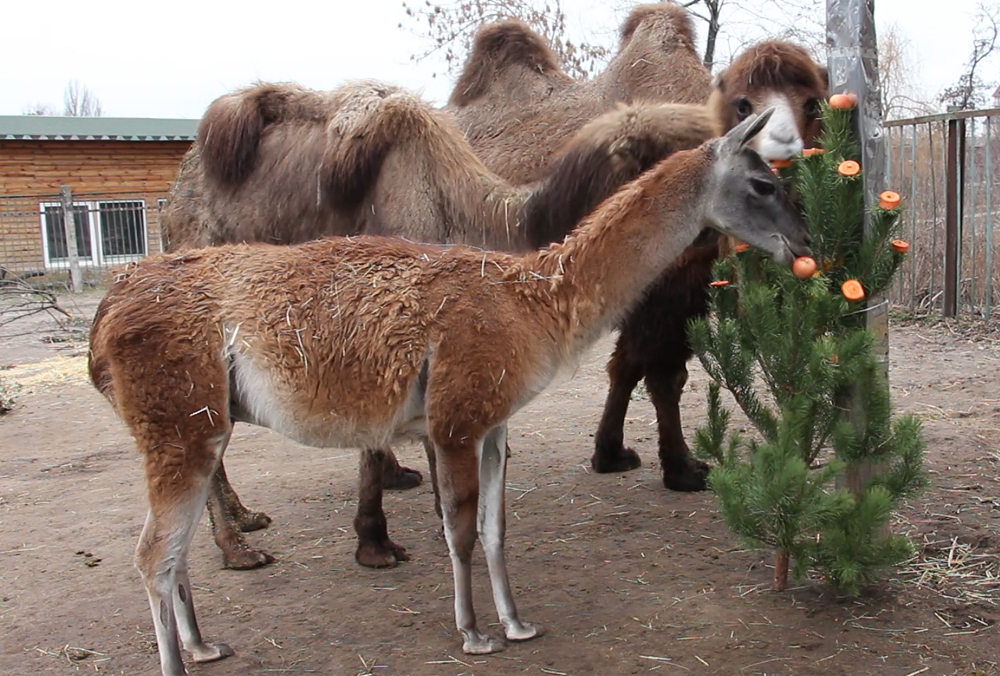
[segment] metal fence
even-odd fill
[[[1000,157],[1000,108],[944,114],[886,122],[886,186],[903,194],[906,209],[903,219],[904,237],[911,242],[911,253],[889,295],[891,301],[915,311],[939,312],[948,317],[964,314],[989,318],[995,307],[994,291],[1000,279],[996,266],[999,251],[994,235],[998,204],[993,204]]]
[[[65,210],[60,194],[23,196],[0,196],[0,278],[11,274],[31,278],[47,276],[56,279],[66,279],[70,264],[69,239],[75,239],[75,248],[80,269],[87,277],[103,279],[108,269],[160,251],[159,214],[165,195],[105,192],[98,194],[72,193],[68,204],[72,204],[73,233],[65,227]]]

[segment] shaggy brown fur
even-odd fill
[[[210,109],[200,130],[199,141],[186,157],[160,223],[167,251],[245,241],[291,244],[328,235],[370,233],[401,235],[419,241],[487,243],[495,248],[524,248],[551,241],[550,232],[566,233],[608,195],[670,153],[696,146],[720,132],[706,109],[700,106],[658,105],[623,107],[603,116],[576,135],[541,183],[516,188],[489,172],[473,154],[447,114],[432,109],[408,92],[367,82],[331,92],[314,92],[297,86],[264,84],[220,98]],[[268,553],[248,547],[239,532],[267,526],[268,516],[243,508],[220,466],[209,505],[214,534],[229,568],[252,568],[271,561]],[[406,559],[405,550],[388,539],[378,474],[370,475],[374,464],[366,459],[362,472],[361,500],[355,525],[359,538],[356,559],[365,566],[386,566]],[[386,477],[400,470],[392,451],[386,452]],[[290,102],[286,116],[279,103]],[[250,149],[241,144],[255,142],[260,146]],[[242,132],[254,128],[256,136]]]
[[[216,469],[237,420],[254,421],[311,446],[382,447],[399,436],[426,436],[434,443],[446,534],[454,571],[456,620],[467,654],[499,650],[499,642],[478,630],[472,601],[471,556],[478,532],[485,549],[497,610],[508,640],[527,640],[542,632],[518,616],[504,562],[506,419],[543,389],[559,368],[613,325],[663,269],[708,225],[759,245],[785,262],[809,249],[806,228],[764,163],[744,145],[764,120],[753,120],[722,141],[673,155],[612,198],[562,243],[522,257],[457,247],[437,247],[384,238],[331,238],[294,247],[236,245],[149,258],[122,272],[99,307],[91,332],[90,378],[129,426],[144,460],[150,509],[135,556],[149,596],[163,676],[184,674],[180,643],[201,662],[233,654],[227,645],[205,643],[198,629],[187,567],[188,549]]]
[[[483,63],[491,52],[475,47],[466,66],[466,73],[493,72],[490,89],[478,88],[472,98],[458,85],[451,99],[451,108],[468,132],[471,144],[492,170],[513,181],[535,178],[559,142],[592,115],[619,100],[640,97],[652,100],[693,100],[708,105],[721,129],[730,129],[750,113],[784,102],[795,119],[758,136],[754,143],[783,159],[815,143],[819,130],[818,102],[826,93],[825,73],[802,48],[779,42],[764,42],[749,49],[716,79],[717,90],[709,97],[710,76],[694,52],[693,28],[685,9],[671,3],[635,7],[621,29],[622,46],[607,70],[591,82],[571,82],[550,72],[537,74],[506,57],[503,69]],[[657,411],[660,457],[665,487],[677,490],[703,490],[706,485],[707,465],[691,458],[681,427],[679,400],[687,379],[686,362],[693,355],[685,337],[688,320],[707,313],[707,289],[715,259],[727,243],[713,233],[707,233],[652,289],[634,313],[623,324],[616,349],[608,366],[611,385],[597,434],[592,464],[599,473],[638,468],[641,459],[623,443],[623,428],[632,390],[643,377]],[[558,240],[569,231],[555,225],[532,225],[535,246]],[[521,37],[516,45],[538,42]],[[504,51],[492,40],[492,53]],[[481,34],[492,35],[488,26]]]
[[[576,81],[557,68],[550,58],[541,72],[536,66],[545,41],[522,22],[510,21],[481,28],[448,106],[478,153],[489,167],[515,184],[537,180],[561,145],[586,123],[620,102],[652,101],[703,104],[710,96],[712,79],[695,50],[690,17],[684,9],[669,2],[635,7],[622,27],[619,49],[604,72],[587,81]],[[503,37],[509,44],[498,44]]]
[[[796,121],[805,148],[814,147],[821,130],[819,102],[826,96],[828,85],[826,68],[815,63],[805,49],[785,42],[767,41],[755,45],[746,50],[727,68],[716,77],[709,106],[725,128],[732,128],[751,113],[760,112],[766,104],[764,95],[778,93],[787,97],[796,116]]]

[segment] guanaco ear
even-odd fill
[[[723,147],[723,151],[728,154],[735,155],[765,127],[775,110],[775,107],[770,107],[760,114],[756,116],[752,115],[731,130],[726,134]]]

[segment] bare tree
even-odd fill
[[[566,37],[566,19],[561,0],[455,0],[449,4],[434,4],[429,0],[424,0],[424,7],[403,4],[407,17],[417,23],[417,34],[429,39],[433,47],[410,58],[418,62],[435,53],[443,53],[449,73],[460,69],[476,31],[482,23],[513,17],[522,19],[547,39],[560,57],[567,72],[577,77],[589,77],[606,62],[612,50],[609,46],[584,42],[574,43]],[[676,0],[707,27],[703,61],[710,70],[716,65],[720,51],[727,62],[750,43],[765,37],[792,40],[810,49],[818,59],[825,43],[824,18],[825,0]]]
[[[75,80],[71,80],[67,85],[64,94],[64,115],[68,116],[91,117],[97,117],[102,116],[103,112],[99,99],[88,89]]]
[[[939,97],[939,101],[959,110],[969,110],[981,107],[985,104],[985,89],[994,85],[984,81],[980,74],[980,67],[995,51],[1000,33],[1000,6],[996,3],[986,3],[981,1],[978,5],[978,10],[976,18],[977,24],[973,34],[973,42],[971,54],[965,65],[965,70],[957,82],[953,85],[944,89]]]
[[[476,32],[481,24],[510,18],[519,18],[527,23],[547,40],[560,59],[566,72],[576,77],[587,78],[606,60],[611,52],[607,47],[584,42],[572,43],[566,35],[566,17],[562,7],[562,0],[548,0],[542,5],[532,0],[459,0],[451,4],[436,5],[427,0],[422,8],[402,3],[407,17],[418,24],[418,32],[431,40],[433,46],[425,52],[411,57],[415,62],[437,53],[442,53],[450,73],[460,69]]]
[[[40,103],[36,103],[25,107],[22,114],[30,116],[49,116],[56,115],[56,111],[48,104]]]
[[[912,44],[896,23],[882,27],[878,35],[879,80],[886,120],[930,114],[934,112],[934,106],[921,91],[917,83],[918,77],[917,67],[911,55]]]
[[[825,0],[682,0],[681,4],[706,25],[706,37],[703,61],[707,68],[713,69],[718,60],[717,55],[720,39],[725,38],[729,60],[749,44],[766,36],[770,38],[791,40],[812,50],[817,57],[821,51],[825,40],[824,18]]]

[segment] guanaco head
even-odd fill
[[[769,167],[748,143],[765,128],[774,111],[772,107],[760,115],[752,116],[732,129],[726,136],[715,142],[715,163],[709,185],[708,198],[704,211],[705,225],[767,252],[780,264],[790,264],[796,256],[810,255],[811,238],[802,217]]]

